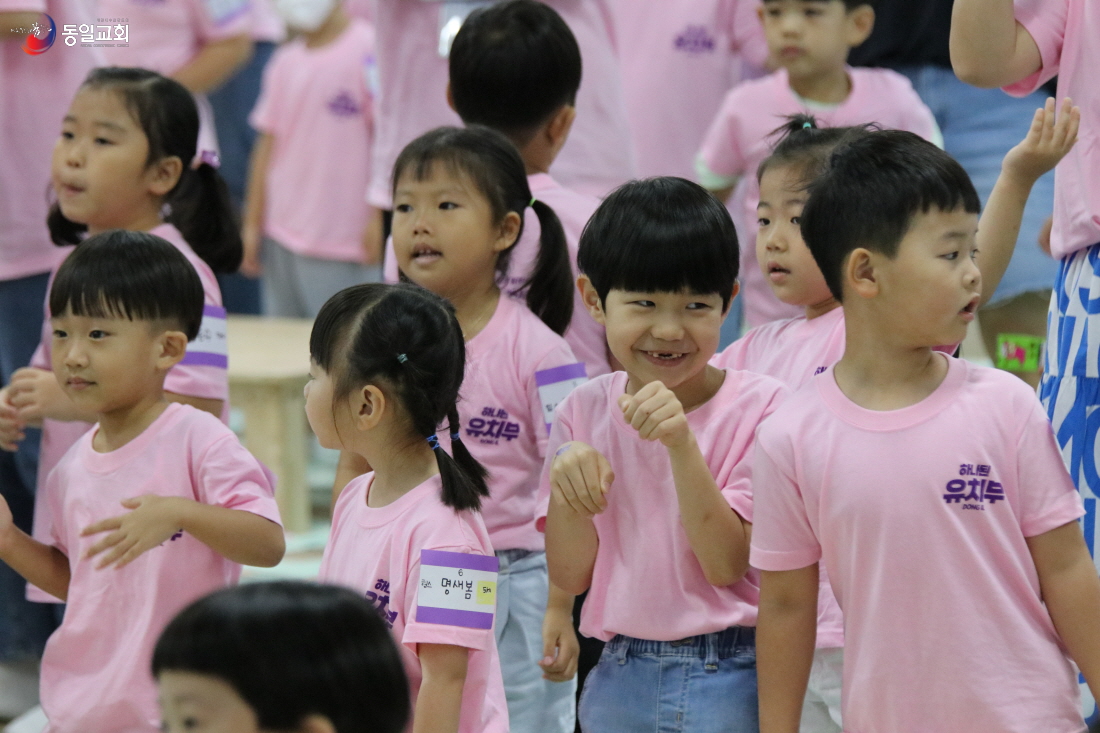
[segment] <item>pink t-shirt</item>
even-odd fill
[[[61,123],[76,91],[91,68],[102,63],[97,48],[67,47],[61,40],[62,25],[94,23],[92,7],[81,0],[0,0],[0,13],[22,11],[48,13],[57,25],[55,45],[41,55],[29,55],[22,50],[22,41],[11,40],[0,42],[0,125],[7,143],[0,158],[0,257],[0,280],[11,280],[49,272],[63,259],[65,251],[52,243],[45,223],[49,205],[51,155],[61,129]]]
[[[582,610],[580,629],[586,636],[609,640],[618,634],[644,639],[670,641],[738,626],[756,626],[759,576],[752,568],[741,581],[726,587],[714,587],[706,579],[679,520],[679,507],[667,451],[659,443],[642,440],[624,419],[616,401],[625,392],[628,374],[614,371],[576,389],[558,408],[547,451],[550,457],[565,442],[581,441],[605,455],[615,474],[606,510],[594,518],[599,544],[588,595]],[[770,377],[728,370],[723,385],[712,399],[687,414],[688,423],[720,490],[732,509],[747,521],[753,521],[753,486],[751,449],[758,424],[774,410],[787,395],[787,389]],[[540,483],[538,522],[543,529],[550,498],[548,459]],[[640,593],[649,592],[654,603],[639,603]]]
[[[447,59],[439,53],[441,27],[460,3],[433,2],[422,0],[376,0],[375,15],[378,43],[379,98],[369,201],[380,208],[391,208],[391,180],[393,165],[404,146],[423,133],[442,125],[461,126],[459,118],[448,106],[445,94],[449,74]],[[565,186],[599,197],[634,176],[635,169],[619,66],[613,44],[608,0],[549,0],[545,3],[557,11],[573,31],[583,56],[583,78],[576,102],[577,118],[568,141],[551,170]],[[465,3],[466,10],[483,3]]]
[[[600,202],[596,198],[570,190],[559,184],[548,174],[532,174],[527,177],[533,196],[551,207],[558,216],[564,231],[574,277],[578,276],[577,257],[581,233]],[[587,311],[578,289],[574,288],[574,308],[570,325],[565,334],[565,339],[574,353],[585,364],[589,378],[608,373],[610,368],[604,327],[595,321]],[[511,254],[508,276],[498,284],[501,288],[521,301],[525,300],[526,294],[521,287],[529,278],[537,257],[541,230],[538,218],[533,209],[527,208],[524,213],[523,231]],[[387,282],[396,283],[399,278],[399,270],[394,253],[392,238],[388,238],[386,245],[384,277]]]
[[[1048,420],[1032,389],[1010,374],[946,357],[950,368],[942,384],[924,401],[896,411],[869,411],[854,404],[838,389],[831,369],[790,398],[759,431],[754,467],[757,491],[751,562],[758,568],[775,571],[800,569],[823,559],[847,621],[842,707],[846,730],[856,733],[950,731],[1083,733],[1075,672],[1042,601],[1037,571],[1025,540],[1076,520],[1085,512],[1065,468]]]
[[[836,106],[824,110],[817,105],[809,106],[792,91],[785,70],[739,85],[727,94],[706,135],[698,157],[699,162],[714,179],[704,183],[718,188],[720,179],[727,185],[741,179],[730,205],[741,243],[741,280],[747,326],[753,327],[769,321],[799,315],[802,309],[782,303],[775,297],[760,270],[755,256],[756,210],[760,195],[755,170],[770,153],[775,141],[769,134],[786,121],[783,117],[798,113],[812,113],[823,127],[845,126],[875,122],[884,128],[910,131],[930,140],[937,136],[937,127],[933,116],[904,76],[886,69],[850,68],[849,72],[852,88],[847,100]]]
[[[265,70],[261,93],[249,121],[255,129],[273,136],[273,146],[265,181],[264,232],[297,254],[322,259],[355,262],[363,262],[362,237],[369,210],[364,197],[368,185],[373,103],[366,76],[374,60],[374,31],[365,21],[354,19],[339,37],[323,47],[309,48],[301,36],[278,48]]]
[[[613,0],[612,5],[626,101],[640,177],[671,176],[695,179],[693,160],[707,129],[728,90],[763,66],[768,53],[761,23],[757,15],[758,0]]]
[[[373,473],[352,479],[336,501],[330,539],[325,549],[319,576],[323,582],[346,586],[364,595],[378,608],[399,645],[414,703],[420,691],[422,673],[416,647],[421,643],[456,645],[470,649],[458,733],[507,733],[509,725],[499,658],[492,629],[493,605],[486,604],[483,612],[439,609],[423,603],[421,583],[437,576],[439,557],[449,558],[453,567],[477,568],[492,567],[495,574],[496,561],[486,528],[478,512],[457,511],[442,503],[440,477],[433,477],[384,507],[372,508],[366,504]],[[430,569],[422,574],[422,558]]]
[[[208,593],[237,582],[242,568],[182,531],[123,568],[95,569],[102,556],[87,560],[83,554],[104,535],[81,537],[83,527],[127,512],[119,504],[124,499],[148,494],[184,498],[223,508],[248,511],[280,524],[272,477],[217,418],[187,405],[171,404],[144,432],[117,450],[101,454],[92,448],[93,431],[84,435],[49,476],[44,501],[50,504],[50,524],[43,528],[43,539],[68,555],[71,572],[67,607],[61,627],[49,638],[42,661],[41,695],[43,708],[50,721],[48,732],[151,733],[161,730],[156,688],[149,667],[153,646],[164,627],[184,606]]]
[[[1015,0],[1016,17],[1034,39],[1039,48],[1042,62],[1040,70],[1026,79],[1004,89],[1013,95],[1025,96],[1054,77],[1058,77],[1057,98],[1071,97],[1083,113],[1078,143],[1057,166],[1055,176],[1054,226],[1051,235],[1051,254],[1057,258],[1062,258],[1100,241],[1100,121],[1100,96],[1097,92],[1094,74],[1100,59],[1100,6],[1087,0]]]
[[[846,341],[844,311],[838,307],[810,321],[803,316],[767,323],[752,329],[710,360],[711,364],[720,368],[739,369],[768,375],[781,381],[793,390],[799,389],[812,378],[837,362],[843,355]]]
[[[481,512],[495,550],[522,549],[544,551],[544,536],[534,527],[539,479],[545,455],[553,407],[577,384],[585,380],[584,364],[579,362],[565,341],[520,303],[502,296],[495,313],[483,330],[466,343],[467,365],[458,406],[462,425],[462,439],[472,455],[488,469],[491,496],[483,501]]]

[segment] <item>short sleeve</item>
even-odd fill
[[[1084,514],[1083,503],[1066,469],[1050,423],[1037,399],[1031,396],[1032,408],[1018,442],[1017,463],[1020,503],[1019,511],[1021,528],[1025,537],[1033,537],[1074,521]]]
[[[813,564],[821,559],[821,546],[812,528],[802,494],[794,476],[790,450],[776,450],[786,446],[791,437],[778,431],[764,429],[760,431],[754,453],[753,466],[755,516],[750,554],[750,564],[758,569],[772,571],[796,570]]]
[[[1034,40],[1039,50],[1041,58],[1041,66],[1039,70],[1027,77],[1011,85],[1004,87],[1004,91],[1014,96],[1026,96],[1036,90],[1059,73],[1063,44],[1065,38],[1068,14],[1069,0],[1018,0],[1014,3],[1016,19],[1024,27]]]
[[[421,565],[419,553],[417,553],[408,570],[404,597],[406,606],[402,611],[406,620],[401,642],[415,654],[417,644],[426,643],[452,645],[477,650],[487,650],[494,644],[493,628],[484,629],[441,623],[422,621],[419,616],[418,599],[420,585]],[[469,546],[460,547],[439,547],[425,548],[468,554],[482,555],[485,554]]]
[[[714,189],[728,187],[745,174],[746,163],[741,144],[742,124],[737,107],[742,103],[736,87],[727,96],[707,131],[697,157],[697,169],[703,186]]]
[[[528,395],[529,419],[535,433],[540,458],[544,459],[547,454],[547,444],[553,412],[575,386],[586,381],[586,370],[583,362],[579,362],[566,342],[559,337],[560,343],[555,344],[536,364],[534,370],[528,377],[527,389]]]
[[[193,462],[192,469],[198,478],[196,482],[196,500],[202,503],[228,509],[246,511],[263,517],[281,526],[281,521],[274,493],[274,476],[231,434],[227,434],[211,442]],[[218,423],[217,428],[229,431]],[[217,420],[211,416],[210,421]]]
[[[288,47],[283,45],[276,53],[263,71],[261,86],[259,95],[249,117],[249,124],[256,130],[262,133],[272,133],[277,123],[278,92],[280,86],[278,82],[280,72],[282,68],[282,60]]]
[[[545,533],[545,526],[551,493],[549,474],[552,463],[558,449],[564,444],[573,440],[573,432],[571,414],[572,399],[568,398],[557,408],[546,446],[544,464],[540,476],[537,496],[535,517],[537,530]]]

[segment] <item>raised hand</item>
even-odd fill
[[[614,474],[607,459],[592,447],[582,442],[570,442],[562,445],[557,451],[550,471],[551,497],[554,502],[585,516],[591,516],[603,512],[607,506],[606,495],[614,480]]]
[[[91,524],[81,532],[81,536],[89,536],[106,532],[110,532],[90,548],[84,556],[90,559],[103,552],[108,552],[95,567],[101,569],[117,563],[116,568],[121,568],[133,561],[149,550],[169,540],[180,531],[182,511],[189,500],[177,497],[165,497],[154,495],[145,495],[121,501],[122,506],[133,511]]]

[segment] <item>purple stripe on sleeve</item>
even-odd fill
[[[550,384],[581,378],[582,379],[586,378],[586,371],[584,363],[576,363],[552,368],[536,372],[535,375],[537,386],[544,386]]]
[[[179,363],[183,365],[198,366],[209,366],[218,367],[223,369],[228,367],[228,359],[227,355],[218,354],[198,351],[192,352],[188,351]]]
[[[421,623],[429,623],[488,630],[492,629],[494,615],[491,611],[487,613],[418,606],[416,614],[416,620]]]
[[[499,568],[499,561],[495,555],[481,555],[435,550],[423,549],[421,553],[421,564],[435,566],[466,569],[490,572],[497,572]]]

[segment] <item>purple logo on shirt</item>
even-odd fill
[[[948,481],[945,487],[946,493],[942,495],[945,503],[958,505],[963,510],[984,511],[987,503],[991,506],[997,502],[1005,500],[1003,484],[992,479],[990,466],[985,464],[972,464],[966,463],[960,465],[958,475],[965,478],[955,478]]]
[[[509,421],[508,413],[504,409],[489,407],[484,407],[481,413],[481,417],[470,419],[465,429],[468,435],[478,439],[479,443],[499,445],[499,439],[504,438],[508,442],[520,436],[521,424]]]
[[[814,376],[816,376],[823,373],[829,368],[825,366],[818,366],[814,372]]]
[[[183,537],[184,532],[182,528],[175,533],[171,536],[170,541],[175,541]]]
[[[399,613],[395,610],[388,610],[390,599],[390,585],[389,581],[378,578],[374,586],[374,590],[366,592],[365,596],[380,614],[389,629],[392,629],[394,623]]]
[[[697,25],[689,25],[675,38],[674,45],[676,50],[692,54],[714,53],[716,42],[705,26]]]
[[[360,115],[362,111],[361,108],[347,91],[341,91],[338,95],[328,102],[328,109],[335,115],[341,117],[347,117]]]

